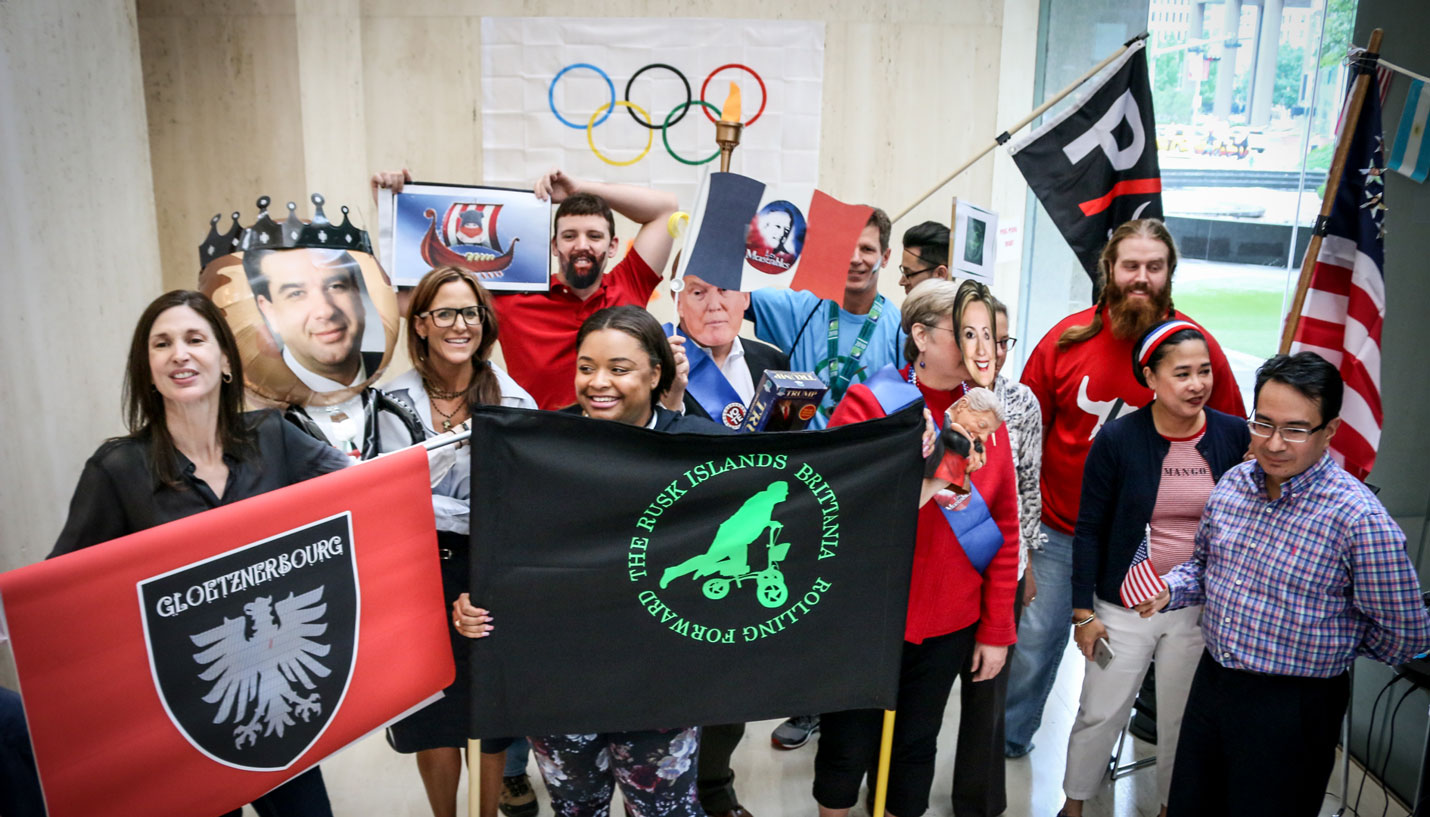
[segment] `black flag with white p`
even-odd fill
[[[1140,218],[1162,218],[1161,183],[1157,153],[1152,99],[1144,40],[1137,40],[1068,107],[1025,137],[1010,144],[1010,155],[1097,287],[1098,257],[1112,230],[1125,221]]]

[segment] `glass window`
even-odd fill
[[[1188,10],[1187,21],[1149,24],[1149,66],[1153,83],[1165,217],[1183,255],[1174,286],[1175,305],[1211,330],[1227,353],[1249,407],[1255,367],[1277,351],[1288,290],[1293,290],[1324,188],[1346,76],[1342,63],[1355,13],[1355,0],[1326,0],[1196,3],[1191,0],[1152,0],[1151,9],[1178,7]]]
[[[1356,0],[1268,0],[1209,3],[1192,0],[1151,0],[1136,21],[1128,20],[1129,4],[1044,0],[1038,96],[1056,91],[1141,28],[1148,30],[1148,61],[1153,89],[1165,218],[1182,254],[1173,287],[1175,306],[1208,328],[1225,349],[1249,407],[1255,367],[1277,351],[1282,322],[1321,201],[1347,76],[1343,63],[1355,18]],[[1031,342],[1019,348],[1019,362],[1055,322],[1091,303],[1091,284],[1059,233],[1030,193],[1020,329]]]

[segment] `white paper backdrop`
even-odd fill
[[[484,184],[527,186],[554,165],[579,178],[650,185],[678,194],[683,210],[692,208],[702,174],[718,167],[718,159],[698,166],[683,165],[668,154],[659,129],[673,109],[687,100],[685,88],[676,74],[664,68],[649,68],[631,83],[630,101],[648,112],[657,130],[638,125],[627,108],[619,106],[589,131],[596,148],[611,161],[634,160],[650,140],[649,154],[628,166],[610,166],[591,151],[586,126],[599,106],[626,98],[627,83],[644,66],[660,63],[679,69],[689,83],[691,97],[697,99],[708,76],[705,100],[719,110],[724,104],[730,80],[739,84],[746,123],[766,104],[761,116],[745,128],[731,168],[777,188],[789,184],[812,187],[817,182],[825,25],[820,22],[759,20],[674,19],[486,18],[481,21]],[[695,103],[667,130],[671,149],[687,159],[702,159],[716,152],[713,123]],[[734,67],[711,72],[730,63],[748,66],[764,81],[764,94],[752,74]],[[573,68],[552,83],[563,69],[579,62],[598,67],[610,80],[591,68]],[[579,128],[565,126],[552,111],[556,112]]]

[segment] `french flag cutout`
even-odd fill
[[[1157,572],[1150,558],[1150,525],[1148,525],[1143,539],[1139,545],[1120,589],[1120,598],[1125,607],[1132,608],[1159,595],[1167,586]]]
[[[746,291],[769,288],[808,290],[822,299],[840,300],[843,296],[850,258],[873,209],[866,206],[846,204],[814,188],[775,190],[754,179],[731,173],[711,172],[701,181],[679,275],[689,272],[717,288]]]

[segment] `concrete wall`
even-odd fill
[[[0,572],[39,560],[53,545],[83,463],[103,438],[120,433],[119,394],[128,343],[136,316],[161,289],[149,147],[134,3],[93,3],[86,0],[13,0],[0,3],[0,190],[0,254],[5,295],[0,300],[0,382],[8,383],[0,430]],[[7,648],[0,648],[0,683],[14,685]]]

